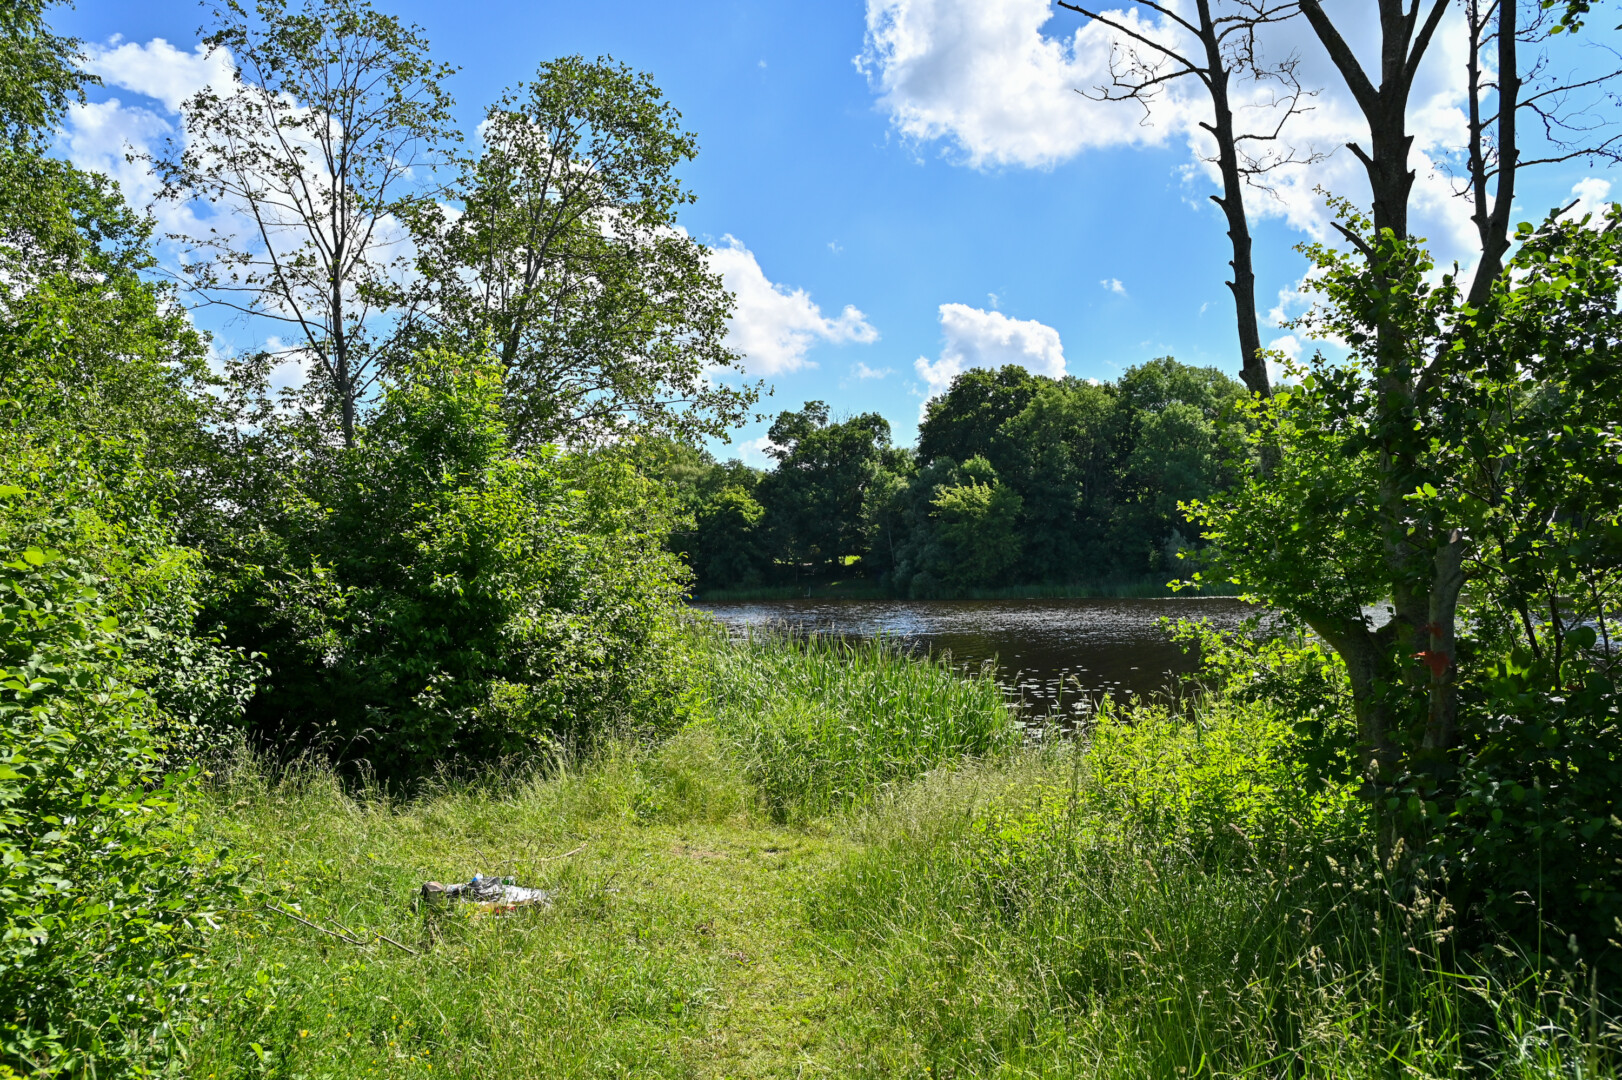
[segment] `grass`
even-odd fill
[[[1292,769],[1290,718],[1268,706],[1207,699],[1178,716],[1155,706],[1103,717],[1089,744],[1019,745],[994,685],[867,645],[760,637],[733,643],[700,631],[705,715],[657,746],[612,742],[565,768],[426,790],[410,800],[346,789],[316,766],[272,777],[246,756],[218,771],[194,808],[200,833],[226,841],[251,870],[252,893],[364,944],[350,944],[258,905],[230,919],[198,962],[192,1023],[178,1033],[188,1077],[787,1077],[791,1076],[1116,1077],[1594,1077],[1614,1075],[1616,1036],[1583,990],[1510,955],[1487,964],[1451,954],[1450,914],[1418,892],[1397,890],[1362,846],[1361,806],[1344,791],[1310,789]],[[423,880],[461,880],[477,870],[553,890],[554,905],[500,916],[414,907]]]
[[[708,694],[717,729],[776,822],[802,822],[847,809],[931,769],[975,757],[1006,755],[1021,738],[990,667],[968,679],[937,658],[914,659],[883,640],[854,640],[818,635],[798,638],[774,631],[755,631],[736,641],[717,626],[696,630],[707,654]]]

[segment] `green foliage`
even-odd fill
[[[1566,939],[1567,949],[1553,951],[1555,963],[1583,962],[1602,968],[1613,985],[1622,966],[1615,939],[1622,908],[1622,698],[1614,681],[1582,656],[1563,665],[1562,693],[1551,694],[1549,664],[1523,652],[1498,662],[1468,705],[1474,722],[1461,748],[1456,779],[1436,793],[1415,792],[1388,811],[1412,816],[1423,851],[1449,876],[1454,904],[1476,919],[1476,937],[1505,932],[1526,943],[1546,934]],[[1592,645],[1593,632],[1577,630],[1570,639]]]
[[[1114,385],[1032,376],[1019,367],[965,372],[928,406],[915,455],[890,447],[888,424],[872,413],[831,422],[824,402],[780,414],[769,434],[777,467],[743,483],[743,465],[718,466],[763,508],[758,524],[746,525],[734,502],[723,527],[682,539],[682,546],[705,589],[748,588],[806,574],[828,576],[852,560],[869,580],[901,595],[942,596],[1014,585],[1118,584],[1195,571],[1200,544],[1180,504],[1209,496],[1233,480],[1232,437],[1225,439],[1218,425],[1243,395],[1238,384],[1213,369],[1194,369],[1163,358],[1131,369]],[[674,482],[695,511],[724,481],[702,470]]]
[[[280,359],[296,354],[313,368],[304,403],[351,443],[358,412],[388,360],[406,298],[399,281],[411,268],[392,231],[433,198],[422,182],[454,135],[451,98],[441,85],[454,70],[431,59],[422,29],[376,9],[366,0],[307,0],[295,9],[287,0],[223,0],[213,5],[205,46],[227,52],[236,71],[229,86],[205,86],[180,103],[184,134],[149,161],[168,199],[192,204],[200,223],[192,234],[175,236],[185,247],[184,277],[197,300],[270,324]]]
[[[0,534],[0,741],[0,920],[0,1052],[11,1066],[45,1075],[92,1069],[113,1076],[136,1061],[161,1059],[170,1039],[165,1029],[186,1007],[184,947],[195,947],[212,909],[233,899],[231,878],[209,867],[215,856],[192,840],[177,798],[186,777],[169,773],[171,761],[200,742],[200,725],[226,720],[246,693],[243,662],[189,637],[198,581],[193,553],[163,545],[152,529],[121,528],[98,517],[83,486],[44,498],[2,481],[19,477],[11,468],[0,482],[5,527]],[[68,549],[21,544],[20,536],[44,533]]]
[[[364,761],[381,775],[404,780],[443,766],[535,752],[557,741],[588,740],[608,728],[659,728],[674,719],[682,666],[672,638],[679,579],[674,563],[657,549],[670,525],[653,488],[615,453],[563,455],[546,447],[522,456],[508,450],[503,382],[495,367],[431,353],[390,382],[351,450],[335,451],[292,430],[281,430],[277,477],[243,524],[235,580],[222,612],[232,641],[266,656],[269,682],[248,710],[253,730],[293,748],[320,747],[343,761]]]
[[[171,483],[182,480],[208,451],[201,426],[213,407],[201,390],[208,384],[204,344],[166,288],[149,280],[151,222],[130,210],[110,180],[31,153],[0,149],[0,269],[15,288],[0,307],[0,381],[13,408],[7,422],[26,430],[92,432],[116,445],[138,443],[153,469],[172,472]]]
[[[1362,260],[1321,251],[1322,329],[1352,347],[1345,363],[1316,359],[1299,384],[1258,405],[1254,455],[1272,464],[1200,510],[1229,574],[1260,599],[1316,631],[1343,658],[1357,730],[1352,742],[1387,844],[1400,838],[1417,865],[1448,881],[1449,896],[1481,925],[1512,930],[1529,949],[1550,925],[1589,961],[1618,964],[1611,947],[1621,882],[1613,782],[1622,756],[1609,621],[1619,586],[1622,487],[1616,303],[1622,212],[1613,208],[1602,223],[1558,221],[1521,229],[1512,266],[1478,308],[1462,302],[1451,274],[1433,282],[1423,250],[1385,237],[1367,244]],[[1367,618],[1372,605],[1387,607],[1384,620]]]
[[[812,400],[802,411],[781,413],[768,433],[777,467],[761,479],[758,496],[766,511],[766,526],[775,555],[792,568],[804,566],[819,570],[840,566],[845,556],[858,556],[869,549],[867,495],[883,475],[906,468],[906,455],[890,446],[890,424],[876,413],[866,413],[841,421],[830,421],[826,404]]]
[[[945,458],[962,461],[986,452],[1004,425],[1020,415],[1049,380],[1030,375],[1025,369],[1016,365],[1006,365],[999,370],[973,369],[956,376],[947,391],[929,402],[919,427],[918,458],[926,463]]]
[[[854,642],[817,637],[799,641],[767,634],[733,642],[713,628],[702,639],[707,667],[706,690],[721,738],[735,749],[751,782],[757,787],[775,821],[805,821],[869,801],[879,791],[965,757],[999,756],[1016,746],[1020,735],[998,686],[986,671],[966,678],[940,659],[911,659],[884,641]]]
[[[1085,746],[1065,742],[994,765],[942,771],[900,793],[864,823],[863,845],[811,901],[812,924],[833,937],[842,956],[859,957],[862,995],[910,1037],[905,1047],[873,1046],[862,1064],[875,1071],[976,1075],[1121,1076],[1547,1077],[1607,1074],[1615,1066],[1616,1036],[1592,1010],[1606,1007],[1583,978],[1536,975],[1534,961],[1495,955],[1482,964],[1453,950],[1456,912],[1367,849],[1368,808],[1350,785],[1314,787],[1288,713],[1264,698],[1248,702],[1218,691],[1178,715],[1161,706],[1139,706],[1102,716]]]
[[[961,466],[968,483],[939,488],[931,502],[941,543],[948,551],[943,570],[946,583],[962,587],[996,586],[1020,559],[1022,545],[1016,522],[1024,504],[1019,494],[997,479],[989,463],[977,456]]]
[[[83,100],[83,86],[100,82],[77,67],[79,41],[52,33],[43,15],[55,0],[15,0],[0,10],[0,135],[18,151],[38,142],[74,101]]]
[[[424,294],[422,333],[461,351],[492,347],[505,373],[514,444],[523,448],[549,441],[580,441],[628,426],[690,438],[718,435],[743,420],[757,395],[755,387],[735,388],[713,378],[716,370],[739,369],[738,357],[723,343],[732,303],[701,242],[677,227],[677,213],[695,198],[675,177],[675,169],[697,156],[697,141],[648,75],[604,58],[594,61],[572,55],[543,63],[534,81],[507,93],[485,112],[479,155],[463,159],[449,195],[461,212],[447,217],[437,205],[424,205],[414,217]]]

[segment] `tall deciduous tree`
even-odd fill
[[[295,11],[282,0],[262,0],[251,8],[233,0],[216,9],[206,45],[229,53],[236,65],[231,86],[204,88],[183,104],[183,138],[154,160],[169,198],[205,201],[217,211],[207,233],[179,238],[191,246],[186,273],[199,302],[271,321],[289,353],[314,367],[322,405],[336,412],[337,427],[346,446],[354,440],[357,408],[380,375],[385,316],[399,307],[410,262],[404,220],[428,194],[422,176],[451,137],[450,98],[440,85],[452,69],[431,60],[422,30],[376,10],[365,0],[309,0]]]
[[[16,150],[39,141],[72,102],[83,99],[83,86],[100,82],[73,63],[79,56],[79,40],[53,33],[43,15],[55,0],[14,0],[0,7],[0,136]]]
[[[1367,69],[1319,0],[1301,0],[1301,9],[1368,123],[1368,143],[1348,145],[1364,167],[1373,199],[1367,220],[1342,209],[1341,232],[1363,264],[1355,274],[1324,250],[1318,262],[1336,271],[1330,329],[1351,328],[1361,382],[1356,395],[1330,398],[1329,424],[1358,424],[1370,439],[1372,487],[1365,495],[1380,553],[1380,581],[1393,609],[1390,621],[1375,629],[1359,611],[1328,612],[1295,600],[1306,619],[1344,656],[1352,673],[1369,775],[1386,784],[1417,769],[1440,768],[1457,739],[1459,607],[1482,536],[1468,512],[1415,513],[1426,483],[1437,491],[1463,477],[1438,474],[1453,417],[1448,389],[1494,372],[1494,358],[1463,343],[1470,316],[1439,315],[1452,301],[1430,300],[1418,276],[1425,257],[1409,235],[1409,207],[1414,175],[1409,158],[1408,106],[1419,68],[1447,14],[1447,0],[1377,0],[1380,46],[1377,68]],[[1537,15],[1525,23],[1518,0],[1499,0],[1467,9],[1470,120],[1465,149],[1467,185],[1481,242],[1480,260],[1463,300],[1477,306],[1504,288],[1505,255],[1511,248],[1509,211],[1519,170],[1532,163],[1610,155],[1613,140],[1574,130],[1568,113],[1574,94],[1601,88],[1617,76],[1615,71],[1572,82],[1550,81],[1541,51],[1563,23]],[[1527,111],[1544,113],[1549,155],[1524,157],[1517,119]],[[1407,715],[1409,702],[1384,690],[1406,684],[1422,696],[1424,719],[1416,728]],[[1482,57],[1489,44],[1496,46],[1495,78],[1482,76]]]
[[[674,172],[697,153],[697,142],[649,76],[621,64],[572,56],[542,64],[536,80],[508,93],[486,112],[480,154],[466,158],[449,196],[457,212],[418,215],[419,268],[425,283],[419,309],[425,330],[466,343],[486,342],[501,360],[509,387],[514,435],[520,442],[590,439],[628,424],[687,436],[719,435],[746,417],[757,391],[714,381],[711,373],[740,365],[724,341],[732,302],[701,245],[678,227],[677,212],[694,200]]]
[[[843,421],[830,422],[826,404],[812,400],[800,411],[784,411],[768,431],[777,468],[761,480],[758,498],[767,511],[770,530],[780,556],[793,565],[810,564],[820,569],[838,565],[842,558],[866,552],[867,496],[879,474],[898,465],[903,452],[891,448],[889,423],[876,413],[861,414]]]

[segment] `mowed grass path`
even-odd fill
[[[734,808],[729,821],[639,821],[650,809],[636,797],[642,766],[524,785],[504,795],[450,793],[402,804],[344,793],[320,772],[272,787],[248,769],[221,784],[202,812],[202,828],[233,846],[235,859],[252,865],[253,896],[267,896],[322,927],[369,943],[358,947],[259,906],[232,919],[210,952],[207,1019],[187,1037],[192,1077],[579,1076],[722,1077],[845,1075],[884,1042],[879,1059],[913,1058],[859,988],[860,970],[833,936],[812,931],[807,901],[856,847],[832,829],[775,826],[752,819],[711,783],[702,795],[706,807]],[[415,899],[424,880],[464,880],[477,869],[555,891],[554,905],[505,915],[471,914],[465,907],[425,913]]]

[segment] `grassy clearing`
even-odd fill
[[[1393,889],[1361,846],[1361,806],[1344,791],[1309,788],[1292,769],[1290,719],[1271,707],[1210,700],[1185,717],[1150,707],[1103,719],[1089,746],[1017,747],[994,687],[867,647],[765,638],[728,645],[717,635],[700,640],[713,714],[657,747],[611,743],[575,767],[393,800],[378,792],[347,792],[319,768],[270,780],[249,761],[221,771],[197,811],[200,828],[251,860],[257,893],[371,945],[353,946],[262,908],[231,920],[197,972],[203,1019],[181,1034],[189,1077],[625,1076],[1590,1077],[1614,1075],[1616,1034],[1578,980],[1501,955],[1491,968],[1454,953],[1447,911]],[[552,908],[481,917],[413,909],[413,894],[424,879],[463,879],[477,869],[555,890]]]
[[[392,802],[378,793],[348,795],[323,771],[294,774],[273,785],[247,763],[219,778],[204,812],[204,826],[257,856],[257,888],[312,921],[368,942],[386,934],[418,955],[381,941],[359,948],[267,910],[234,921],[217,939],[204,980],[210,1001],[203,1020],[187,1035],[189,1076],[666,1076],[787,1074],[797,1053],[816,1051],[824,1029],[808,1021],[847,1009],[848,980],[827,969],[796,900],[832,871],[849,842],[811,831],[775,829],[753,814],[711,735],[681,735],[653,755],[620,748],[584,772]],[[426,879],[464,880],[475,871],[509,874],[556,892],[554,907],[500,916],[414,909],[413,896]]]

